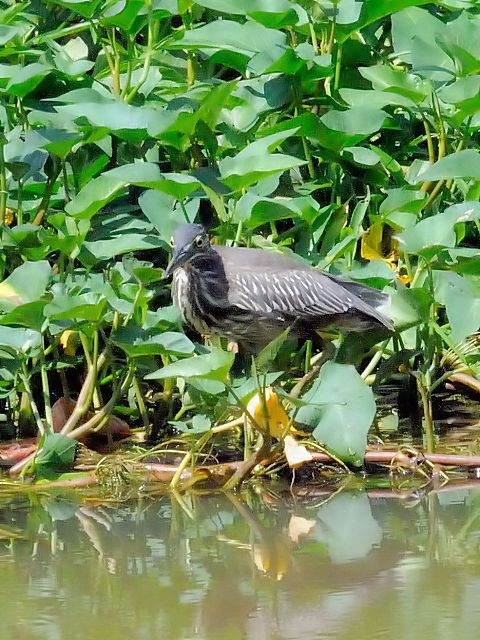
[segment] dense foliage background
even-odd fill
[[[478,140],[480,95],[480,11],[476,0],[449,0],[435,4],[410,0],[299,0],[167,0],[24,2],[0,1],[0,212],[2,247],[0,258],[0,393],[8,418],[4,435],[27,432],[32,421],[43,432],[53,430],[52,405],[58,397],[80,394],[76,412],[63,430],[72,435],[91,404],[99,410],[89,427],[100,429],[113,408],[130,416],[132,424],[163,428],[169,418],[180,429],[200,433],[227,414],[228,403],[248,399],[251,383],[228,397],[224,384],[234,356],[218,347],[204,348],[185,335],[162,276],[173,230],[184,220],[204,222],[224,243],[231,242],[297,254],[324,269],[340,272],[393,294],[392,313],[400,331],[370,354],[364,379],[380,365],[377,384],[399,369],[418,385],[427,420],[431,424],[430,394],[452,369],[475,373],[470,344],[464,342],[480,325],[479,277],[480,157]],[[374,411],[372,392],[351,366],[330,364],[300,410],[321,441],[353,463],[361,458]],[[329,425],[345,425],[337,441],[329,442]],[[327,410],[318,407],[338,398]],[[295,364],[303,366],[303,351]]]

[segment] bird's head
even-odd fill
[[[196,224],[184,224],[177,228],[173,236],[173,242],[174,250],[172,258],[167,266],[165,274],[168,278],[177,268],[185,265],[201,255],[205,255],[210,249],[210,243],[208,235],[202,225]]]

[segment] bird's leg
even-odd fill
[[[314,365],[295,385],[292,389],[289,395],[297,399],[301,394],[304,388],[318,377],[322,366],[328,361],[333,359],[335,355],[335,348],[333,344],[330,340],[324,338],[322,339],[323,347],[319,360],[316,361]]]
[[[314,365],[294,386],[290,392],[289,395],[294,398],[298,398],[301,394],[305,386],[309,384],[315,380],[318,376],[320,372],[321,365]]]
[[[321,368],[326,362],[335,358],[336,353],[336,349],[332,341],[326,337],[322,337],[322,349],[320,359],[314,363]]]

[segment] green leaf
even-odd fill
[[[415,183],[438,180],[456,178],[480,178],[480,152],[473,149],[466,149],[446,156],[436,162],[416,177],[414,181]]]
[[[420,323],[427,323],[429,320],[430,308],[433,301],[432,297],[426,289],[418,288],[405,288],[391,293],[391,304],[389,308],[389,316],[400,331],[416,325]]]
[[[10,276],[0,283],[0,309],[5,312],[10,311],[20,305],[36,301],[44,294],[52,272],[49,263],[45,261],[40,261],[36,262],[26,262],[15,269]]]
[[[97,178],[89,182],[85,186],[65,208],[68,213],[79,218],[90,218],[115,197],[120,190],[130,185],[135,185],[157,189],[178,199],[182,200],[200,187],[199,180],[187,174],[172,173],[162,174],[156,163],[140,162],[120,166],[104,173]]]
[[[455,247],[456,241],[455,224],[480,219],[480,202],[465,202],[460,204],[449,207],[443,212],[424,219],[413,226],[408,228],[397,236],[404,250],[408,253],[416,254],[420,253],[429,259],[441,249],[445,247]]]
[[[311,405],[299,408],[296,418],[297,422],[307,424],[314,429],[313,434],[316,439],[342,460],[357,466],[362,465],[367,443],[367,433],[374,419],[376,407],[372,390],[364,381],[353,366],[327,362],[322,368],[320,377],[302,399]]]
[[[40,332],[30,329],[14,327],[0,326],[0,346],[14,353],[30,354],[32,351],[36,351],[41,344],[41,337]]]
[[[154,136],[165,130],[175,122],[177,116],[174,112],[148,107],[139,107],[112,100],[107,101],[103,96],[96,97],[92,95],[96,102],[77,102],[55,107],[55,111],[63,117],[73,121],[83,117],[92,125],[112,131],[128,140],[135,141],[141,141],[149,135]],[[57,101],[71,99],[71,93],[57,98]]]
[[[208,56],[208,49],[225,50],[241,54],[249,58],[255,54],[265,50],[277,50],[279,58],[287,46],[286,34],[276,30],[267,28],[256,22],[250,21],[243,24],[227,20],[216,20],[198,28],[185,31],[183,35],[175,38],[164,44],[167,49],[184,49],[191,50],[204,49]]]
[[[251,376],[244,381],[242,380],[236,380],[233,389],[235,396],[231,392],[228,397],[228,402],[235,405],[238,401],[237,398],[244,403],[248,403],[253,395],[259,392],[257,381],[257,377]],[[269,372],[271,373],[261,374],[259,378],[260,384],[265,387],[272,385],[279,377],[283,375],[283,372]]]
[[[146,379],[161,379],[170,377],[199,378],[205,378],[224,382],[234,361],[234,354],[217,348],[212,348],[210,353],[197,356],[177,361],[145,376]]]
[[[169,423],[177,429],[184,433],[193,434],[197,435],[203,433],[207,432],[211,427],[211,421],[209,417],[205,415],[201,414],[196,414],[190,423],[182,421],[169,421]]]
[[[455,63],[447,53],[442,50],[438,43],[438,38],[444,31],[446,27],[445,23],[430,12],[416,7],[409,7],[392,15],[392,35],[395,52],[400,59],[411,66],[414,73],[438,82],[451,81],[455,75]],[[412,4],[423,4],[417,2]]]
[[[380,205],[379,211],[381,215],[387,217],[390,213],[399,211],[415,213],[416,214],[420,213],[425,201],[427,194],[419,189],[406,188],[389,189],[387,192],[387,196]]]
[[[60,433],[46,435],[39,455],[35,459],[35,469],[38,476],[42,478],[48,478],[65,471],[71,468],[74,463],[78,442]]]
[[[17,97],[24,97],[33,91],[51,71],[51,67],[38,63],[32,63],[32,64],[21,67],[14,72],[7,87],[7,92]]]
[[[136,217],[127,213],[115,212],[103,216],[93,225],[91,230],[87,235],[79,254],[79,258],[84,264],[89,266],[122,254],[133,251],[158,248],[162,244],[149,223],[141,217]]]
[[[45,319],[44,312],[44,308],[47,303],[44,301],[36,301],[17,306],[4,315],[0,315],[0,324],[5,325],[10,325],[14,326],[27,327],[36,331],[41,331]]]
[[[82,219],[86,219],[90,218],[115,197],[117,193],[125,184],[123,180],[106,173],[87,183],[79,192],[65,207],[65,211],[69,214]]]
[[[251,15],[255,20],[264,24],[270,28],[277,28],[291,24],[295,24],[298,20],[297,12],[292,8],[292,4],[287,0],[277,0],[273,3],[269,0],[200,0],[196,3],[201,6],[231,15]]]
[[[351,161],[357,165],[367,167],[376,165],[380,163],[380,158],[377,153],[370,149],[363,147],[345,147],[342,152],[342,156],[347,160]]]
[[[398,94],[407,98],[417,104],[421,103],[430,94],[432,89],[429,82],[415,75],[409,73],[403,69],[392,68],[385,65],[374,65],[376,66],[364,67],[359,68],[361,75],[372,83],[373,89],[381,91],[387,91]]]
[[[55,297],[53,301],[46,305],[45,310],[45,315],[53,320],[68,319],[73,319],[81,321],[98,322],[103,318],[107,302],[106,298],[100,298],[96,293],[86,293],[73,296],[64,295]]]
[[[241,189],[269,175],[277,173],[306,164],[306,161],[287,155],[270,152],[286,139],[296,133],[297,129],[291,129],[260,138],[243,149],[235,157],[228,157],[220,162],[219,167],[221,176],[225,183],[234,189]]]
[[[323,124],[330,129],[340,132],[348,136],[355,136],[359,135],[366,136],[372,134],[382,127],[386,117],[386,113],[379,109],[368,107],[353,107],[344,111],[330,110],[324,115],[320,119]]]
[[[474,286],[474,281],[466,276],[448,271],[434,271],[433,275],[435,295],[436,300],[445,306],[454,342],[459,342],[477,331],[480,326],[480,292],[478,286]]]
[[[291,328],[289,327],[262,349],[255,359],[255,367],[258,372],[266,372],[278,354],[281,348],[288,339]]]
[[[52,3],[66,7],[72,11],[77,13],[86,18],[90,18],[97,13],[99,5],[102,3],[101,0],[54,0],[47,0],[48,3]]]
[[[161,333],[154,333],[143,330],[138,327],[131,326],[118,329],[112,337],[112,341],[123,350],[131,357],[137,357],[157,355],[185,355],[192,354],[195,348],[194,345],[183,333],[166,331]]]

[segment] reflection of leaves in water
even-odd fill
[[[347,562],[365,557],[374,546],[379,545],[382,540],[382,529],[372,515],[370,503],[366,493],[354,492],[343,492],[321,506],[318,511],[319,525],[314,535],[318,541],[327,543],[331,560],[335,563],[342,563]]]
[[[223,494],[201,498],[196,494],[185,495],[193,519],[167,499],[138,501],[100,507],[100,498],[79,499],[74,518],[67,515],[77,504],[73,493],[45,498],[39,493],[10,497],[0,494],[0,529],[31,535],[29,540],[0,540],[0,561],[2,568],[2,602],[5,628],[10,632],[19,619],[29,628],[41,618],[64,638],[65,628],[87,619],[92,637],[100,637],[107,620],[111,637],[212,638],[262,638],[266,628],[272,637],[305,640],[322,636],[339,640],[396,637],[385,630],[404,629],[405,621],[414,619],[419,638],[426,626],[432,631],[423,638],[450,637],[450,625],[442,636],[446,618],[465,635],[469,625],[477,623],[480,513],[480,491],[454,492],[433,492],[409,509],[401,499],[372,499],[367,492],[343,490],[315,507],[311,496],[290,502],[288,494],[264,494],[257,490],[238,495],[236,507]],[[42,539],[35,555],[31,553],[40,530]],[[52,606],[45,608],[45,592]]]

